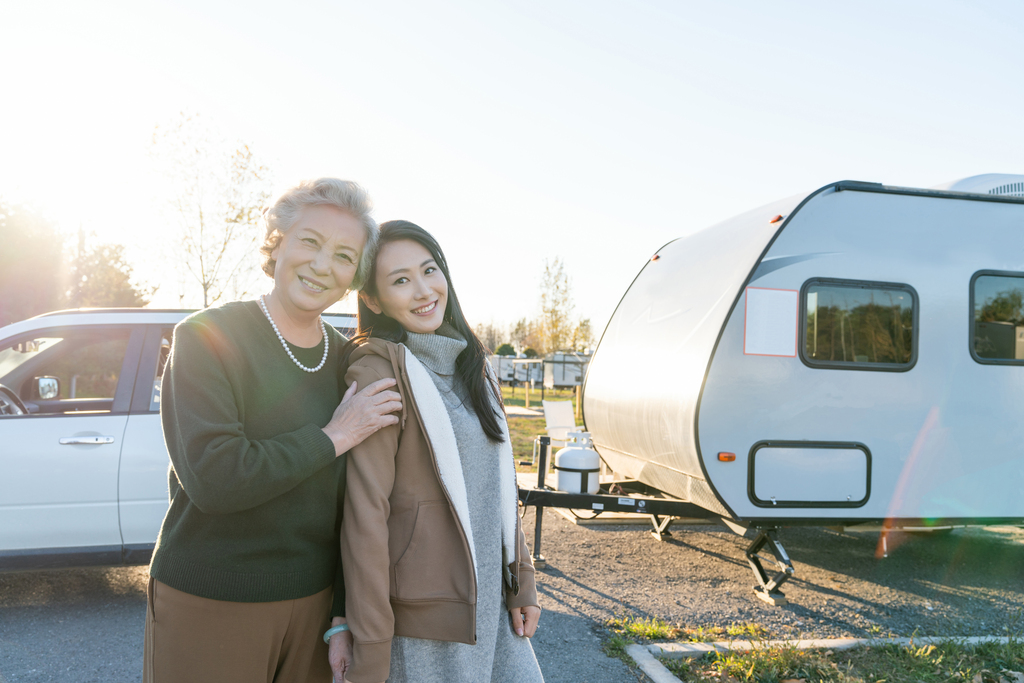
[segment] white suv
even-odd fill
[[[169,352],[174,325],[192,311],[143,309],[97,309],[51,313],[0,328],[0,570],[148,563],[168,503],[167,472],[169,463],[159,417],[161,375]],[[324,319],[348,337],[354,332],[354,315],[325,315]]]

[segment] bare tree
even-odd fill
[[[183,253],[182,266],[201,289],[203,308],[224,299],[237,299],[248,295],[259,278],[258,247],[261,236],[260,216],[270,197],[270,169],[258,160],[249,146],[241,142],[229,144],[197,115],[182,114],[173,124],[165,127],[158,126],[154,132],[152,150],[170,185],[172,193],[171,208],[178,222],[180,243]]]
[[[482,323],[477,324],[474,328],[474,332],[486,348],[493,353],[504,340],[505,336],[505,332],[503,328],[497,326],[492,322],[486,324]]]
[[[573,330],[570,342],[570,350],[577,352],[582,352],[593,346],[594,338],[591,322],[589,318],[581,318]]]
[[[536,349],[542,346],[542,341],[538,332],[538,326],[536,322],[523,318],[516,322],[512,327],[510,335],[513,345],[518,353],[523,353],[528,348]]]
[[[543,347],[542,353],[556,352],[566,348],[570,341],[575,324],[573,317],[575,306],[572,297],[571,281],[565,271],[563,262],[559,256],[552,262],[546,261],[540,287],[540,302],[541,314],[539,322],[539,329]]]

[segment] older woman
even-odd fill
[[[171,465],[169,475],[170,503],[152,559],[146,629],[144,680],[151,683],[258,681],[300,682],[329,680],[328,639],[336,680],[343,680],[350,644],[345,632],[324,638],[330,624],[343,627],[345,594],[339,557],[340,508],[345,490],[346,452],[385,425],[395,425],[401,404],[392,379],[349,389],[343,395],[338,354],[346,340],[320,318],[323,311],[365,280],[377,232],[366,193],[356,183],[325,178],[304,182],[286,191],[267,213],[264,271],[275,281],[271,292],[255,301],[235,302],[197,312],[177,326],[163,384],[161,414]]]

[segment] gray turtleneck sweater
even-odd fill
[[[501,453],[499,445],[487,437],[472,406],[468,391],[456,376],[456,359],[468,343],[447,323],[434,334],[407,333],[406,346],[427,369],[446,406],[458,446],[468,498],[478,572],[477,617],[477,645],[409,638],[396,636],[392,641],[391,672],[389,683],[416,681],[420,683],[474,683],[488,680],[486,672],[492,672],[489,680],[495,683],[542,683],[543,679],[529,640],[515,636],[511,629],[502,591],[502,552],[500,511],[497,504]]]

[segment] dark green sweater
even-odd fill
[[[171,354],[164,373],[161,395],[161,420],[171,463],[169,475],[170,506],[160,532],[150,570],[152,576],[171,587],[200,597],[237,602],[266,602],[307,597],[335,584],[334,615],[344,615],[344,593],[339,556],[340,511],[344,496],[346,463],[320,428],[328,423],[343,394],[338,356],[345,339],[329,325],[330,351],[326,365],[314,374],[301,370],[291,361],[256,301],[231,303],[196,313],[175,327]],[[323,342],[313,350],[291,346],[292,352],[307,368],[318,365],[323,353]]]

